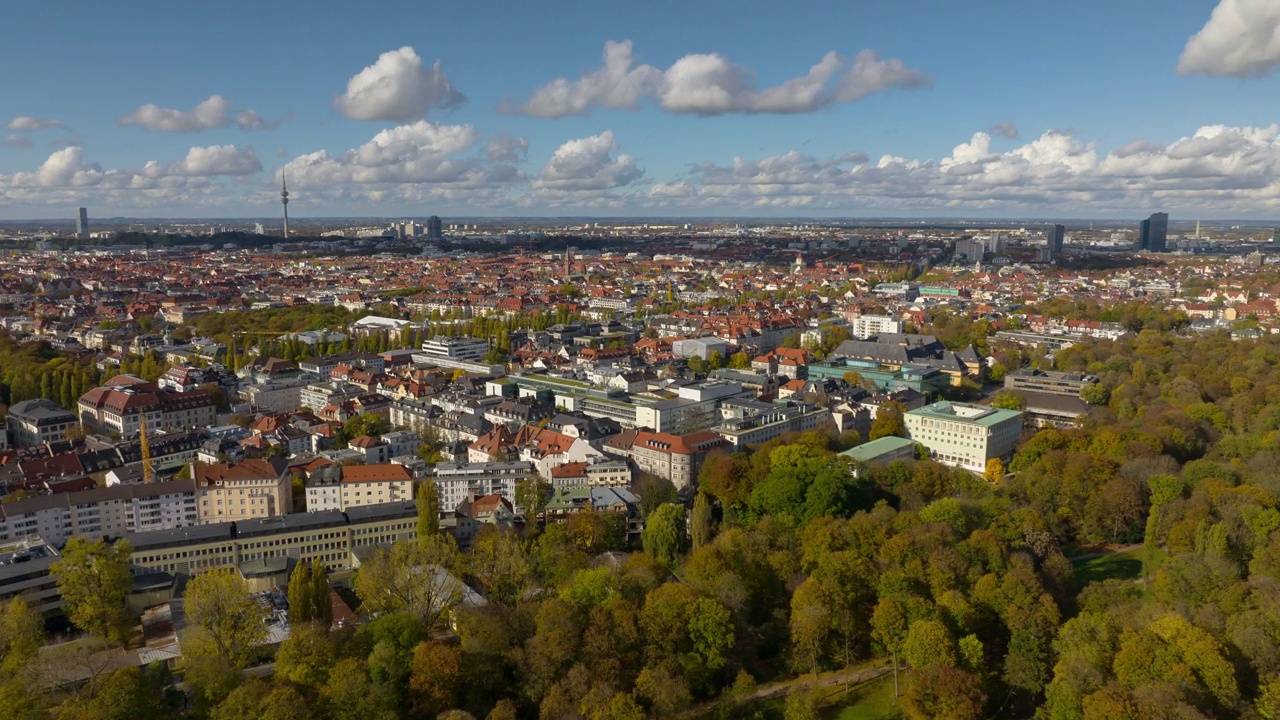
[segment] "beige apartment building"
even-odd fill
[[[291,479],[282,460],[249,459],[233,465],[223,463],[207,464],[194,462],[192,475],[196,483],[197,509],[200,524],[206,524],[282,516],[292,512],[292,494]]]
[[[412,478],[407,468],[397,464],[343,466],[341,470],[341,478],[339,483],[340,509],[347,510],[356,507],[388,503],[410,501],[414,499]]]

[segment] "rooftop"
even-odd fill
[[[914,441],[904,438],[893,436],[886,436],[868,442],[840,453],[840,455],[858,462],[870,462],[887,454],[899,451],[907,447],[916,445]]]
[[[1022,416],[1021,411],[1000,409],[992,407],[945,401],[941,401],[914,410],[908,411],[907,415],[956,422],[965,422],[986,427],[992,427],[1001,423]]]

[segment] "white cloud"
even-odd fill
[[[651,65],[636,65],[632,42],[606,42],[603,67],[573,81],[561,77],[535,90],[529,101],[518,107],[508,102],[500,110],[541,117],[584,115],[597,108],[637,110],[644,99],[653,97],[669,112],[708,115],[731,113],[767,113],[788,114],[812,112],[834,104],[855,102],[873,94],[895,88],[918,88],[929,84],[927,77],[895,58],[882,59],[873,51],[865,49],[851,60],[830,51],[804,75],[758,90],[752,71],[717,53],[689,54],[678,59],[664,71]]]
[[[202,131],[234,125],[247,130],[272,128],[277,124],[268,122],[252,110],[244,109],[233,112],[232,102],[218,95],[213,95],[188,111],[160,107],[154,104],[144,104],[131,113],[120,118],[118,122],[123,125],[136,125],[152,131],[177,133]]]
[[[514,108],[508,104],[501,109],[538,117],[561,117],[571,115],[584,115],[596,107],[615,109],[637,110],[642,99],[656,93],[662,78],[661,70],[648,65],[635,66],[632,41],[628,40],[622,42],[606,41],[603,53],[604,64],[601,68],[574,81],[559,78],[537,89],[522,107]]]
[[[61,127],[65,127],[64,123],[60,120],[53,118],[36,118],[28,116],[17,116],[6,125],[8,130],[24,132],[29,132],[48,128]]]
[[[607,190],[631,184],[642,177],[643,171],[636,166],[634,158],[626,154],[619,154],[616,158],[611,155],[618,147],[612,131],[607,130],[597,135],[568,141],[562,144],[543,168],[534,184],[535,189],[570,192]]]
[[[874,162],[856,155],[824,160],[795,151],[755,161],[735,159],[731,165],[695,165],[688,179],[655,185],[648,194],[651,207],[740,209],[798,208],[850,212],[999,212],[1027,214],[1050,209],[1077,212],[1089,215],[1138,213],[1153,206],[1257,216],[1280,208],[1280,126],[1259,127],[1208,126],[1164,146],[1139,140],[1109,153],[1100,153],[1096,145],[1054,130],[1005,153],[992,152],[990,135],[981,131],[940,160],[911,160],[887,154]]]
[[[469,156],[462,154],[477,148],[482,136],[472,125],[443,125],[420,120],[412,123],[381,131],[368,142],[335,156],[324,150],[298,156],[283,167],[291,181],[299,186],[328,186],[344,184],[374,184],[409,183],[481,185],[492,182],[504,182],[519,177],[509,167],[510,155],[486,162],[493,154],[493,147],[483,147],[486,157],[477,152]],[[524,140],[511,139],[510,144],[518,147]]]
[[[249,175],[263,171],[262,165],[253,148],[242,148],[232,145],[216,145],[204,147],[191,147],[186,157],[169,168],[171,174],[187,176],[237,175]]]
[[[422,60],[412,47],[407,46],[383,53],[374,64],[366,67],[349,80],[346,91],[335,99],[335,104],[342,113],[353,120],[406,121],[424,118],[430,109],[455,107],[465,102],[465,97],[454,88],[441,69],[439,60],[429,69],[422,68]]]
[[[5,139],[0,141],[0,147],[23,148],[28,148],[32,146],[32,142],[30,138],[26,136],[13,133],[9,133]]]
[[[1179,59],[1177,71],[1183,74],[1199,73],[1208,75],[1242,77],[1259,77],[1268,74],[1280,61],[1280,3],[1275,0],[1221,0],[1202,29],[1189,39]]]

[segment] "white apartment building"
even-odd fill
[[[422,342],[421,351],[429,358],[440,358],[457,360],[480,361],[487,355],[489,349],[487,340],[464,337],[437,336]]]
[[[518,482],[537,475],[533,463],[526,461],[508,462],[460,463],[437,463],[435,479],[441,509],[454,510],[459,504],[473,496],[496,494],[501,495],[510,502],[518,514],[523,510],[516,505],[516,489]]]
[[[194,480],[177,480],[150,484],[120,485],[71,493],[60,493],[19,500],[0,505],[0,540],[14,540],[37,535],[56,546],[61,546],[69,537],[80,536],[95,539],[106,536],[117,537],[127,532],[139,532],[187,527],[197,524],[198,518]]]
[[[850,333],[857,338],[864,339],[881,334],[901,334],[904,330],[903,322],[886,315],[858,315],[849,318]]]
[[[253,384],[242,387],[239,393],[242,401],[251,405],[256,411],[264,413],[280,413],[293,411],[303,406],[302,391],[309,385],[319,379],[315,376],[307,375],[293,378],[267,381],[259,384]]]
[[[935,460],[979,473],[984,472],[988,460],[992,458],[1006,458],[1012,454],[1023,427],[1023,412],[969,404],[942,401],[907,412],[904,419],[909,438],[925,446]]]
[[[47,442],[62,440],[69,429],[79,425],[79,421],[75,414],[52,400],[37,398],[16,403],[8,409],[7,425],[13,444],[19,447],[37,446]]]

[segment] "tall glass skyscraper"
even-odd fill
[[[1142,221],[1140,228],[1140,250],[1151,252],[1165,252],[1167,245],[1168,213],[1158,212],[1153,214],[1147,219]]]
[[[76,238],[83,240],[88,239],[89,233],[87,207],[79,207],[76,222]]]

